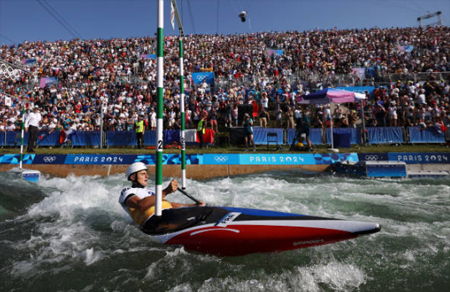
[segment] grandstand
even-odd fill
[[[328,87],[338,87],[366,93],[369,98],[367,103],[363,105],[365,124],[373,128],[400,128],[404,143],[410,142],[412,136],[414,143],[429,141],[444,143],[447,131],[441,131],[449,126],[450,28],[443,26],[420,28],[360,29],[275,32],[267,32],[233,35],[188,35],[183,38],[185,49],[184,58],[188,128],[194,128],[200,112],[216,113],[220,131],[229,133],[230,126],[237,127],[232,117],[232,109],[237,105],[239,118],[248,107],[259,125],[259,108],[267,106],[270,116],[269,128],[285,128],[281,143],[289,143],[287,124],[289,107],[298,114],[310,113],[313,125],[322,132],[316,143],[326,143],[327,120],[334,119],[338,128],[361,129],[361,106],[349,103],[342,117],[336,119],[333,107],[327,115],[317,106],[308,107],[297,103],[298,97]],[[25,101],[27,107],[40,106],[43,117],[42,132],[60,132],[71,127],[78,132],[107,132],[132,131],[132,125],[139,114],[144,114],[150,131],[152,108],[155,108],[156,82],[155,37],[139,37],[141,38],[80,40],[47,42],[41,41],[23,43],[16,46],[0,46],[0,55],[2,75],[0,80],[1,104],[0,108],[1,120],[0,130],[5,133],[2,146],[12,146],[6,132],[20,129],[20,101]],[[169,35],[165,40],[165,122],[169,130],[177,130],[180,116],[179,103],[178,52],[176,39]],[[15,71],[14,78],[4,78],[9,65],[27,69]],[[352,111],[357,111],[359,118],[350,125],[349,118]],[[422,139],[413,129],[424,128],[417,133],[434,132]],[[360,134],[353,134],[355,143],[361,143]],[[396,114],[395,124],[389,112]],[[259,144],[266,143],[263,134]],[[107,146],[106,134],[102,144]],[[382,143],[378,138],[371,143]],[[398,132],[389,130],[386,135]],[[383,138],[387,144],[392,140]],[[280,123],[275,122],[281,116]]]

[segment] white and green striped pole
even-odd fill
[[[186,189],[186,162],[185,133],[185,123],[186,119],[185,116],[185,102],[184,79],[183,55],[183,44],[182,35],[179,38],[179,63],[180,85],[180,100],[181,122],[181,179],[182,189]]]
[[[158,0],[157,37],[157,129],[156,138],[157,142],[156,149],[156,172],[155,176],[156,190],[155,215],[160,217],[162,214],[162,169],[163,147],[163,96],[164,92],[163,83],[163,64],[164,60],[163,55],[164,29],[164,0]]]
[[[22,170],[23,152],[24,141],[24,137],[25,119],[25,104],[23,104],[22,115],[22,119],[21,136],[21,140],[20,157],[20,161],[19,166],[20,170]]]

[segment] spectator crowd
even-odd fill
[[[305,115],[310,118],[312,127],[328,127],[332,118],[336,127],[355,127],[360,124],[361,110],[364,109],[365,125],[369,127],[402,126],[420,126],[439,123],[449,124],[450,116],[449,96],[450,62],[450,28],[443,27],[412,28],[329,30],[274,32],[228,35],[191,35],[184,37],[184,62],[186,86],[186,126],[193,129],[201,117],[207,117],[208,126],[219,132],[225,127],[239,127],[240,105],[251,104],[257,125],[265,127],[279,127],[294,128],[298,119]],[[143,116],[146,130],[154,130],[156,126],[156,60],[150,56],[156,51],[156,39],[148,37],[137,38],[98,40],[43,41],[25,42],[15,46],[0,46],[0,60],[13,64],[29,64],[16,80],[0,76],[0,131],[20,130],[21,124],[22,100],[28,110],[37,106],[42,114],[41,129],[50,131],[71,128],[78,131],[98,131],[102,123],[104,130],[132,131],[139,116]],[[383,86],[376,86],[373,93],[366,93],[368,100],[362,104],[349,104],[345,106],[315,105],[304,105],[297,103],[300,96],[328,86],[327,82],[317,83],[307,76],[323,76],[322,81],[337,75],[352,75],[353,68],[374,68],[370,79],[376,84],[377,79],[392,73],[407,75],[422,73],[427,76],[425,80],[395,80]],[[164,40],[164,121],[167,129],[177,129],[181,127],[178,45],[177,36],[167,36]],[[192,72],[212,71],[217,79],[229,80],[224,85],[217,83],[213,86],[205,83],[195,87],[192,81]],[[41,78],[55,77],[57,82],[40,87]],[[284,50],[281,55],[269,54],[268,49]],[[293,82],[291,76],[303,76]],[[410,51],[402,50],[406,46],[413,47]],[[250,81],[245,84],[238,82],[245,79]]]

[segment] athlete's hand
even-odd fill
[[[199,203],[195,205],[200,206],[206,206],[206,203],[202,201],[199,201]]]
[[[169,193],[167,194],[175,192],[178,188],[178,181],[175,179],[171,181],[167,189],[167,193]]]

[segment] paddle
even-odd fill
[[[179,191],[186,196],[195,202],[195,203],[200,205],[201,203],[201,202],[192,196],[190,195],[186,192],[180,188],[178,188],[178,192]]]

